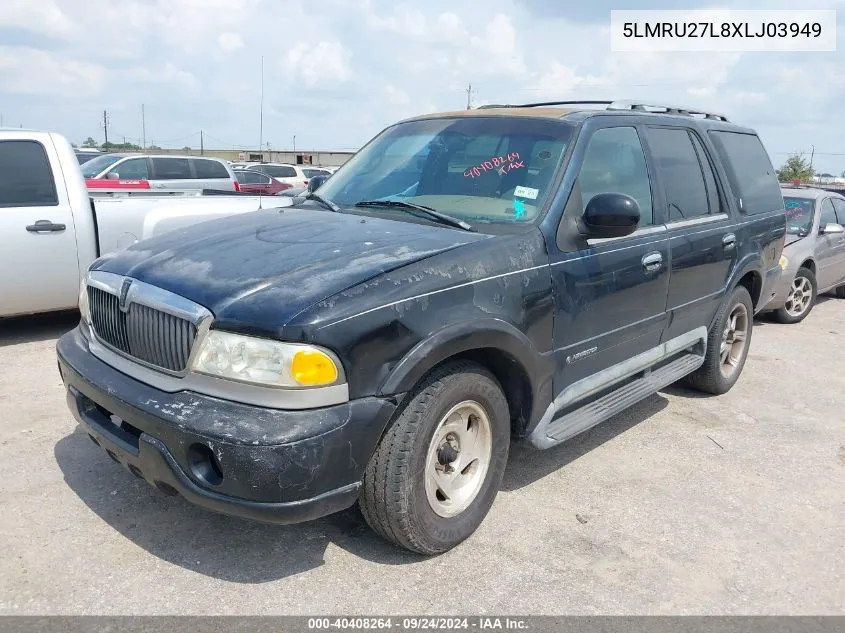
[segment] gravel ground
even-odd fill
[[[0,322],[0,546],[0,614],[399,614],[403,613],[614,614],[845,614],[845,438],[843,344],[845,301],[824,297],[807,321],[794,327],[759,321],[743,377],[728,395],[710,398],[672,387],[560,447],[542,453],[516,446],[500,493],[490,515],[473,538],[446,555],[427,560],[393,548],[372,535],[354,510],[300,526],[265,526],[213,514],[161,494],[114,463],[80,431],[67,410],[53,352],[56,337],[76,324],[74,314]]]

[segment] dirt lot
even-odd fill
[[[795,327],[759,322],[744,375],[732,393],[712,399],[672,388],[559,448],[540,453],[517,447],[492,513],[474,537],[449,554],[427,560],[397,550],[374,537],[353,510],[299,527],[264,526],[215,515],[162,495],[112,462],[79,430],[67,410],[54,356],[55,338],[75,324],[73,315],[0,323],[0,606],[0,614],[111,614],[527,613],[845,614],[845,301],[824,298],[807,321]]]

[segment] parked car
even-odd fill
[[[782,261],[784,272],[776,289],[776,295],[769,305],[778,321],[785,323],[797,323],[803,320],[811,311],[819,294],[835,289],[837,296],[845,299],[845,212],[845,197],[836,193],[819,189],[784,187],[782,191],[784,197],[787,220],[787,235]]]
[[[266,201],[254,196],[179,199],[169,197],[134,199],[91,199],[72,147],[64,137],[56,133],[24,130],[1,130],[0,135],[0,237],[3,243],[0,254],[0,317],[76,308],[78,304],[80,281],[89,265],[99,256],[126,247],[140,239],[183,228],[209,219],[255,210],[267,205]],[[273,206],[284,206],[288,200],[278,200]]]
[[[234,173],[240,186],[240,190],[244,192],[271,195],[275,195],[281,192],[292,188],[291,185],[281,182],[265,174],[255,170],[245,169],[234,169]]]
[[[727,392],[739,379],[749,350],[754,316],[773,296],[785,235],[784,204],[771,162],[757,135],[719,115],[640,104],[610,104],[598,111],[564,103],[488,108],[412,118],[385,129],[315,192],[292,199],[294,206],[214,221],[143,242],[96,261],[86,278],[80,326],[57,342],[59,364],[73,414],[94,441],[127,468],[165,492],[219,512],[284,524],[316,518],[358,503],[374,531],[401,546],[427,555],[445,551],[471,535],[487,514],[499,489],[512,440],[543,449],[559,444],[679,379],[713,395]]]
[[[303,167],[289,164],[271,163],[247,163],[244,168],[258,171],[272,177],[278,181],[289,185],[293,187],[303,187],[307,186],[309,178],[304,174]]]
[[[328,169],[324,168],[310,167],[304,167],[302,170],[306,178],[310,179],[316,176],[323,176],[330,177],[333,172]]]
[[[74,150],[75,151],[75,155],[80,165],[85,163],[101,155],[101,151],[96,149],[90,148],[79,148]]]
[[[102,155],[82,165],[82,172],[86,180],[110,179],[132,181],[148,181],[153,189],[214,189],[228,191],[239,191],[237,181],[231,168],[224,160],[208,157],[161,155],[113,154]]]

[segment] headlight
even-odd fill
[[[779,262],[779,266],[781,270],[785,270],[788,265],[789,261],[787,257],[782,255],[780,258]]]
[[[78,301],[78,307],[82,319],[85,323],[90,324],[91,320],[90,310],[88,301],[88,297],[86,280],[83,276],[80,286]]]
[[[193,362],[192,369],[197,372],[232,380],[277,387],[310,387],[330,385],[336,383],[341,374],[340,366],[330,353],[310,345],[288,343],[212,330],[207,333]]]

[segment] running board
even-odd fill
[[[544,449],[561,443],[585,431],[623,411],[634,404],[679,380],[699,368],[704,363],[704,345],[697,345],[695,349],[688,349],[679,356],[659,368],[643,370],[643,375],[598,398],[589,401],[578,408],[558,418],[549,420],[545,425],[538,427],[528,440],[537,448]]]

